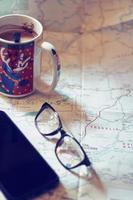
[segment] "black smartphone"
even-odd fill
[[[59,177],[33,146],[20,130],[5,112],[0,111],[0,189],[8,200],[27,200],[37,196],[47,191],[56,187],[59,183]]]

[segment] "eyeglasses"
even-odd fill
[[[88,157],[80,143],[77,140],[77,139],[70,135],[66,133],[66,132],[63,128],[61,120],[59,115],[51,105],[50,106],[47,102],[45,103],[44,103],[37,114],[35,118],[35,125],[40,134],[45,137],[50,137],[54,136],[59,133],[61,134],[60,138],[57,141],[55,148],[55,152],[56,156],[59,161],[65,168],[69,170],[73,169],[82,165],[85,165],[90,168],[91,167],[91,163]]]

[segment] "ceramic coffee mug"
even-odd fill
[[[47,93],[53,90],[56,86],[59,79],[60,73],[60,64],[59,57],[55,48],[52,44],[48,42],[43,42],[39,47],[39,42],[42,37],[43,27],[41,23],[37,20],[31,17],[26,15],[16,14],[10,14],[12,15],[7,15],[0,17],[0,93],[7,96],[12,97],[22,97],[30,94],[34,92],[37,87],[37,83],[40,76],[40,72],[41,50],[45,50],[49,52],[51,56],[53,63],[53,76],[51,84],[45,92]]]

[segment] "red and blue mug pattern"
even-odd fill
[[[27,94],[32,92],[33,90],[33,72],[34,52],[34,42],[30,42],[25,44],[6,44],[2,42],[0,42],[0,92],[10,95],[14,95],[15,96]]]

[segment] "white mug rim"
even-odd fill
[[[26,41],[23,41],[19,43],[14,43],[14,41],[4,40],[6,39],[0,38],[0,42],[5,42],[3,43],[17,45],[24,44],[35,41],[37,39],[40,37],[43,31],[43,27],[40,21],[39,21],[33,17],[29,16],[30,15],[20,14],[8,14],[6,15],[0,16],[0,20],[7,17],[17,16],[21,17],[25,17],[29,19],[30,19],[36,23],[40,26],[40,33],[36,36],[33,38]]]

